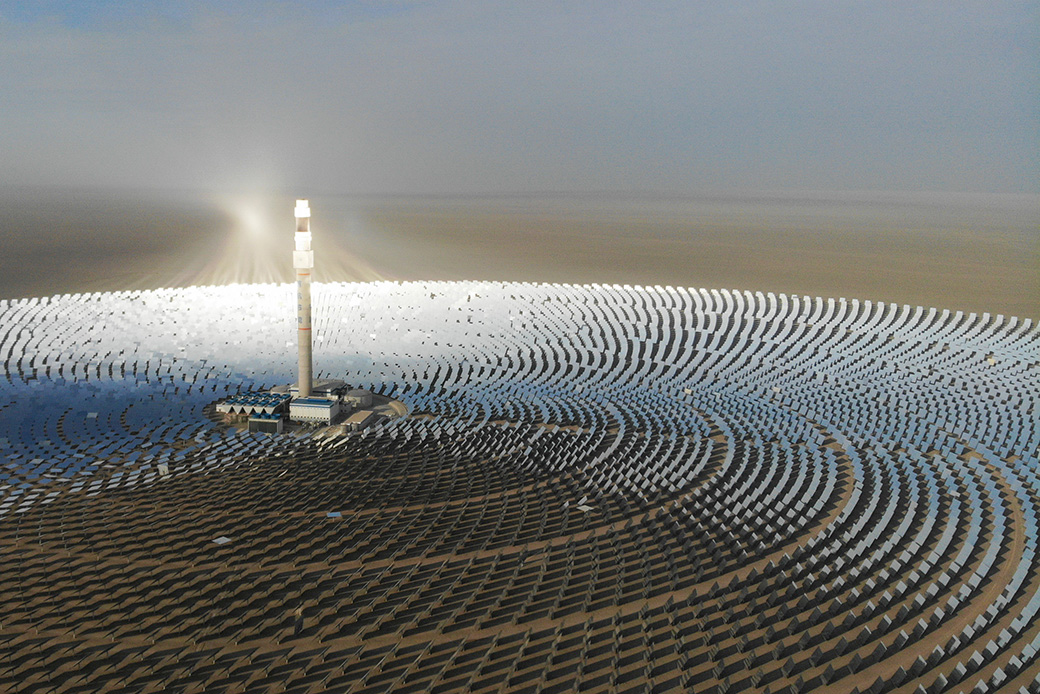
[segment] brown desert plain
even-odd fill
[[[353,198],[312,195],[318,280],[488,280],[708,287],[881,301],[972,312],[1040,318],[1040,197],[1032,195],[960,194],[788,194],[646,198],[604,195],[582,196]],[[286,249],[291,245],[290,201],[282,196],[226,196],[212,200],[84,193],[41,196],[22,192],[5,197],[0,223],[0,298],[187,285],[290,280]]]

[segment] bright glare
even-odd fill
[[[295,245],[296,225],[285,200],[276,197],[238,195],[222,197],[218,202],[230,221],[226,236],[206,261],[201,262],[196,271],[178,278],[178,284],[209,285],[280,283],[293,281],[293,252]],[[385,279],[364,261],[341,246],[334,226],[320,224],[321,232],[314,235],[314,255],[315,277],[316,281],[368,281]],[[296,200],[295,217],[310,216],[309,200]]]

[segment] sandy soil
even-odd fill
[[[313,198],[317,280],[464,279],[718,287],[866,299],[1040,318],[1040,196],[976,195],[806,195],[677,199],[616,199],[609,196],[502,198]],[[290,200],[273,197],[231,204],[191,198],[153,200],[48,194],[47,198],[24,192],[0,198],[0,298],[230,282],[288,281],[292,225]]]
[[[540,211],[522,207],[509,210],[449,207],[386,208],[369,211],[368,224],[383,231],[385,245],[367,250],[372,263],[389,276],[402,278],[491,279],[584,283],[588,282],[730,288],[866,299],[1040,318],[1040,213],[1033,217],[1023,210],[1017,215],[998,209],[917,209],[904,204],[874,211],[862,204],[775,204],[717,209],[702,205],[674,209],[622,207]]]

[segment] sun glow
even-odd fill
[[[217,285],[291,282],[293,278],[292,258],[295,224],[293,217],[286,214],[284,200],[274,196],[238,196],[221,197],[218,202],[228,221],[224,237],[212,246],[211,257],[199,266],[198,270],[182,280],[184,284]],[[343,230],[324,225],[319,219],[314,225],[315,277],[316,281],[371,281],[385,278],[364,260],[343,247]]]

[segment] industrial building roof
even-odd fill
[[[276,420],[281,419],[283,415],[279,413],[268,413],[258,412],[258,413],[251,415],[251,419],[258,420]]]
[[[248,393],[231,396],[224,401],[230,404],[250,405],[279,403],[291,397],[287,394],[267,393]]]
[[[291,401],[291,406],[295,407],[328,408],[332,408],[336,403],[335,401],[322,398],[298,398]]]
[[[375,412],[368,410],[361,410],[352,414],[344,423],[349,424],[360,423],[364,422],[371,417],[375,416]]]

